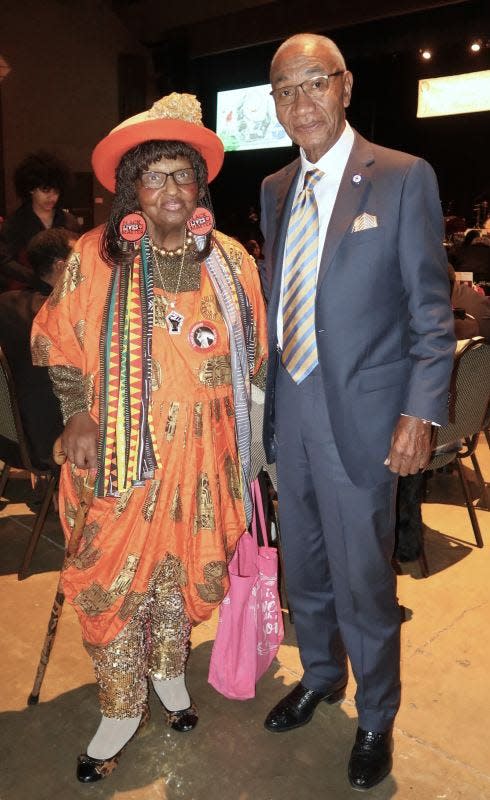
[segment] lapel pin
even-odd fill
[[[352,183],[354,184],[358,184],[361,182],[362,178],[363,177],[359,174],[355,174],[352,178]]]

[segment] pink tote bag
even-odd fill
[[[256,479],[252,484],[252,496],[254,507],[252,523],[252,533],[246,532],[242,535],[229,565],[230,588],[220,607],[217,632],[211,655],[208,682],[219,692],[229,699],[245,700],[255,697],[255,684],[268,668],[277,652],[284,635],[283,621],[278,591],[278,558],[277,549],[266,544],[259,546],[257,535],[257,518],[261,528],[263,541],[267,543],[267,532],[259,483]]]

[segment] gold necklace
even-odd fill
[[[185,237],[183,246],[179,247],[174,250],[168,250],[165,248],[161,248],[156,245],[150,237],[149,242],[154,252],[155,252],[162,256],[167,256],[172,258],[177,257],[181,255],[184,249],[192,243],[192,234],[188,231],[186,231],[186,235]]]
[[[178,277],[173,299],[167,296],[165,298],[170,309],[173,309],[167,314],[165,318],[168,330],[171,335],[177,335],[181,333],[182,328],[185,317],[176,308],[176,299],[179,291],[186,252],[187,240],[185,236],[182,249],[182,253]],[[163,251],[155,246],[150,239],[150,243],[153,253],[153,259],[157,269],[163,291],[167,294],[169,293],[164,282],[158,261],[157,254],[174,256],[173,251]]]

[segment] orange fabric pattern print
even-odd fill
[[[79,552],[63,566],[63,587],[67,599],[76,607],[86,642],[96,645],[109,644],[127,624],[157,579],[179,585],[188,615],[194,624],[208,618],[228,589],[227,564],[246,525],[235,433],[234,405],[228,332],[205,265],[201,265],[200,288],[167,296],[156,281],[154,292],[154,324],[152,342],[152,383],[151,412],[161,466],[143,486],[133,486],[118,497],[95,498],[87,519]],[[80,239],[63,284],[53,303],[47,303],[38,314],[33,327],[33,338],[44,342],[43,355],[50,366],[77,368],[83,377],[90,374],[92,383],[90,414],[98,422],[100,383],[100,344],[103,312],[109,284],[110,268],[98,256],[100,228]],[[256,264],[237,242],[217,233],[222,246],[238,261],[239,278],[252,306],[256,332],[255,373],[262,366],[267,350],[265,311]],[[60,514],[65,536],[69,538],[78,501],[81,476],[75,467],[63,465],[60,487]]]

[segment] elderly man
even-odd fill
[[[304,673],[301,681],[269,714],[264,724],[269,731],[284,732],[309,722],[320,700],[332,703],[344,697],[349,657],[357,684],[356,700],[359,727],[347,770],[353,788],[370,789],[391,771],[392,726],[400,701],[399,658],[399,617],[391,559],[394,541],[394,506],[397,476],[416,473],[429,462],[432,424],[446,423],[448,389],[454,345],[441,212],[436,181],[431,167],[423,160],[371,144],[351,128],[345,118],[354,79],[335,43],[324,37],[302,33],[283,42],[272,59],[271,80],[278,119],[300,148],[300,158],[264,181],[262,189],[262,226],[265,239],[264,287],[269,299],[269,362],[265,405],[264,442],[269,461],[277,461],[280,516],[288,596],[293,612]]]

